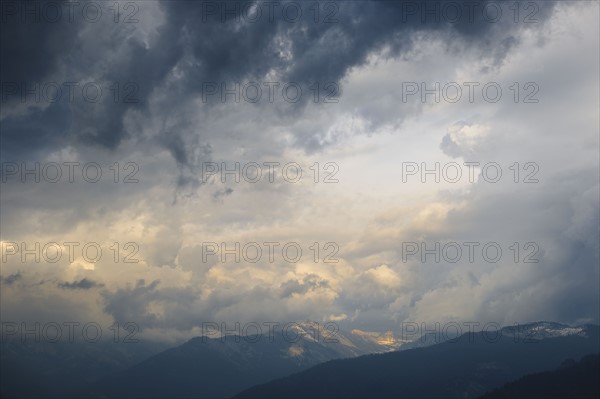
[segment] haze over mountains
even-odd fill
[[[557,323],[542,322],[506,327],[497,331],[466,333],[458,337],[432,333],[410,340],[402,339],[399,332],[374,333],[358,330],[328,333],[317,322],[295,323],[285,336],[275,329],[272,335],[256,336],[229,335],[193,338],[183,344],[165,350],[164,344],[78,344],[22,343],[12,341],[3,343],[2,397],[11,398],[29,397],[146,398],[226,398],[234,396],[244,398],[281,397],[391,397],[402,398],[457,397],[474,398],[527,374],[554,369],[566,359],[576,359],[599,351],[599,326],[589,325],[573,327]]]
[[[172,397],[224,398],[229,397],[248,387],[297,372],[330,360],[360,356],[365,354],[387,352],[400,346],[400,342],[390,338],[382,339],[377,333],[350,333],[337,331],[333,334],[325,331],[322,325],[312,322],[297,323],[284,335],[281,330],[275,330],[271,337],[267,335],[241,337],[237,335],[226,335],[220,338],[212,338],[202,337],[194,338],[182,345],[168,350],[154,356],[129,369],[102,380],[92,386],[86,393],[93,397],[151,397],[155,398]]]
[[[400,342],[391,338],[384,339],[378,334],[355,331],[350,333],[338,331],[333,334],[325,332],[322,325],[312,322],[306,322],[293,325],[288,334],[274,333],[271,338],[267,335],[241,337],[237,335],[226,335],[220,338],[210,338],[202,337],[194,338],[182,345],[168,350],[150,358],[131,368],[111,377],[106,378],[93,385],[87,393],[93,397],[121,397],[142,398],[187,397],[220,398],[230,397],[246,388],[297,372],[330,360],[390,351],[400,346]]]
[[[171,348],[165,343],[115,343],[108,340],[95,343],[71,342],[36,342],[31,336],[23,344],[19,338],[2,341],[2,397],[63,397],[67,395],[98,397],[170,397],[174,395],[180,397],[229,397],[245,388],[296,372],[329,360],[390,351],[398,348],[404,343],[391,332],[379,333],[356,330],[349,332],[327,330],[323,324],[312,322],[291,323],[285,334],[279,328],[260,336],[247,336],[210,334],[204,337],[197,337]]]

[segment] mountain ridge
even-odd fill
[[[521,325],[513,337],[514,327],[505,327],[492,343],[484,332],[462,334],[458,339],[425,347],[326,362],[289,376],[242,391],[234,398],[285,398],[320,397],[335,398],[339,397],[354,398],[372,397],[415,398],[454,397],[473,398],[526,374],[547,370],[569,357],[579,357],[599,351],[599,327],[595,325],[573,327],[559,323],[537,322]],[[530,331],[536,332],[540,338],[530,337]]]

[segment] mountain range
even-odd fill
[[[365,332],[358,330],[349,333],[340,331],[325,334],[318,322],[293,323],[286,335],[278,331],[271,336],[252,336],[226,335],[217,338],[197,337],[178,347],[170,349],[154,356],[129,369],[101,380],[89,387],[84,396],[91,397],[163,398],[168,397],[227,398],[249,387],[297,372],[333,359],[350,358],[366,354],[387,352],[398,348],[402,344],[393,335]]]
[[[427,347],[359,357],[352,359],[335,360],[320,364],[307,370],[241,392],[235,398],[446,398],[475,398],[527,374],[551,370],[567,358],[578,358],[599,351],[599,327],[592,325],[573,327],[552,323],[541,322],[515,327],[507,327],[500,330],[493,336],[484,332],[466,333],[455,339]]]
[[[276,333],[271,336],[240,335],[200,336],[173,347],[157,343],[115,344],[111,342],[87,343],[23,343],[14,340],[2,343],[1,397],[92,398],[280,398],[346,397],[351,398],[385,397],[404,398],[477,398],[529,374],[551,371],[567,359],[579,359],[583,356],[599,352],[599,326],[591,325],[573,327],[558,323],[542,322],[506,327],[494,332],[472,332],[456,336],[448,335],[443,343],[440,335],[429,334],[409,340],[396,332],[338,331],[333,335],[319,333],[320,324],[312,322],[293,323],[287,335]]]

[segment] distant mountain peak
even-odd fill
[[[350,333],[363,339],[374,343],[380,346],[389,348],[389,350],[393,350],[398,348],[406,342],[395,337],[392,331],[386,331],[381,333],[377,332],[373,332],[365,331],[358,329],[353,329]]]
[[[508,335],[528,336],[534,339],[540,339],[562,337],[576,335],[584,337],[588,335],[588,326],[568,326],[570,325],[555,322],[541,321],[524,324],[519,324],[504,327],[502,331]]]

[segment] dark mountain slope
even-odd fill
[[[335,360],[311,368],[305,371],[249,389],[239,394],[237,398],[442,398],[473,398],[527,374],[550,370],[567,358],[576,358],[599,351],[598,326],[586,326],[578,332],[571,331],[568,326],[564,326],[564,337],[559,329],[551,334],[539,334],[540,339],[535,339],[535,334],[530,336],[514,336],[505,328],[494,343],[489,341],[495,337],[478,333],[462,335],[457,341],[438,344],[429,347],[342,360]],[[526,331],[544,330],[545,323],[534,323]]]
[[[308,322],[297,324],[296,339],[284,339],[282,334],[274,333],[272,341],[267,335],[252,337],[242,337],[233,335],[212,339],[197,337],[182,345],[159,354],[129,369],[99,381],[91,385],[83,392],[82,396],[97,398],[226,398],[246,388],[294,373],[333,359],[354,357],[368,353],[389,351],[389,347],[355,334],[338,331],[333,340],[322,336],[316,338],[309,330],[316,328],[315,323]]]
[[[528,375],[482,396],[481,399],[560,399],[595,399],[600,398],[600,354],[586,356],[578,362],[566,362],[558,370]]]

